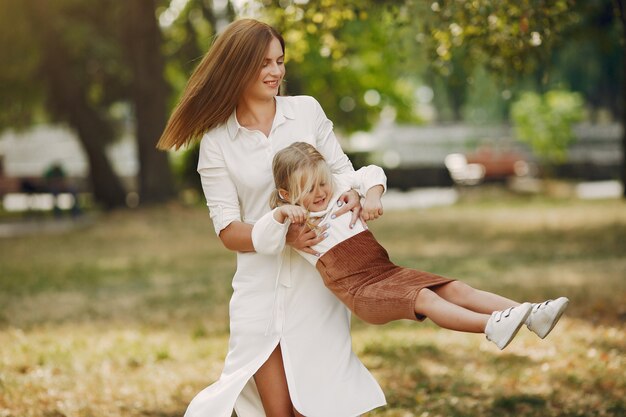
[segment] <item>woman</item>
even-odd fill
[[[237,271],[233,279],[233,294],[230,304],[230,342],[224,368],[219,380],[198,394],[189,405],[186,416],[230,417],[233,407],[239,417],[275,416],[340,417],[356,416],[386,403],[381,389],[352,351],[349,330],[349,312],[325,287],[317,271],[290,247],[314,253],[310,247],[324,239],[294,226],[288,233],[287,241],[290,246],[279,256],[256,254],[251,237],[252,224],[269,210],[268,199],[274,187],[271,168],[273,154],[297,140],[309,142],[322,153],[336,175],[349,174],[353,169],[333,134],[332,125],[317,102],[311,97],[280,97],[278,92],[285,73],[283,39],[272,27],[254,20],[244,19],[232,23],[217,39],[192,76],[158,144],[161,149],[177,148],[202,135],[198,169],[215,229],[226,248],[237,251]],[[353,192],[344,197],[345,205],[339,215],[356,205],[359,197]],[[358,219],[357,209],[352,215],[352,225]]]

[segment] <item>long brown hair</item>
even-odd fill
[[[156,147],[163,150],[173,148],[178,149],[196,139],[209,130],[226,122],[234,110],[244,90],[258,75],[271,40],[275,38],[279,40],[284,53],[285,45],[282,36],[271,26],[253,19],[241,19],[230,24],[223,33],[216,37],[211,47],[191,76],[176,107],[173,112]]]
[[[272,209],[284,204],[300,204],[303,196],[311,190],[316,182],[322,179],[326,182],[332,185],[333,181],[331,171],[324,158],[312,145],[304,142],[295,142],[276,153],[273,159],[272,166],[275,188],[271,195],[269,204]],[[285,200],[279,193],[279,189],[285,189],[289,194],[289,201]]]

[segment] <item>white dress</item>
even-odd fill
[[[233,279],[233,293],[230,303],[230,334],[229,349],[220,379],[195,396],[186,412],[185,417],[230,417],[233,409],[239,417],[265,417],[253,376],[280,342],[290,395],[295,408],[306,417],[354,417],[386,403],[384,395],[378,384],[352,351],[349,323],[350,314],[346,307],[326,288],[317,270],[289,247],[279,255],[265,255],[258,253],[237,253],[237,270]],[[239,125],[234,112],[226,123],[205,134],[201,141],[198,168],[211,217],[217,234],[234,220],[253,224],[270,210],[268,202],[273,186],[271,163],[275,153],[296,141],[303,141],[314,145],[326,159],[335,175],[348,174],[353,171],[352,165],[341,149],[332,131],[332,125],[315,99],[306,96],[280,97],[276,98],[276,113],[269,137],[258,131],[251,131]]]

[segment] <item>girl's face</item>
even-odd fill
[[[304,193],[301,205],[307,210],[311,212],[317,212],[325,210],[328,206],[329,202],[332,197],[332,185],[324,178],[316,180],[311,189]]]
[[[245,93],[248,98],[263,99],[271,99],[278,94],[279,87],[285,75],[284,54],[279,39],[272,38],[265,57],[262,68],[258,76],[248,87]]]

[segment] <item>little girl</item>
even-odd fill
[[[335,182],[329,168],[321,154],[310,144],[297,142],[275,154],[273,161],[273,173],[276,189],[269,203],[273,210],[257,221],[252,232],[252,240],[257,253],[275,254],[285,250],[285,237],[290,223],[304,224],[327,237],[312,247],[314,253],[298,252],[318,269],[327,287],[362,320],[374,324],[380,324],[399,319],[423,320],[427,317],[443,328],[466,332],[483,333],[501,349],[505,348],[524,324],[542,339],[553,329],[570,301],[564,297],[535,304],[526,302],[522,304],[495,294],[475,289],[464,283],[433,274],[396,266],[389,259],[387,252],[376,240],[370,231],[359,222],[350,227],[350,216],[334,216],[332,212],[340,194],[352,188],[357,189],[366,197],[362,209],[382,213],[381,198],[386,180],[383,170],[376,166],[367,166],[355,172],[350,184]],[[381,184],[366,190],[361,189],[363,184]]]

